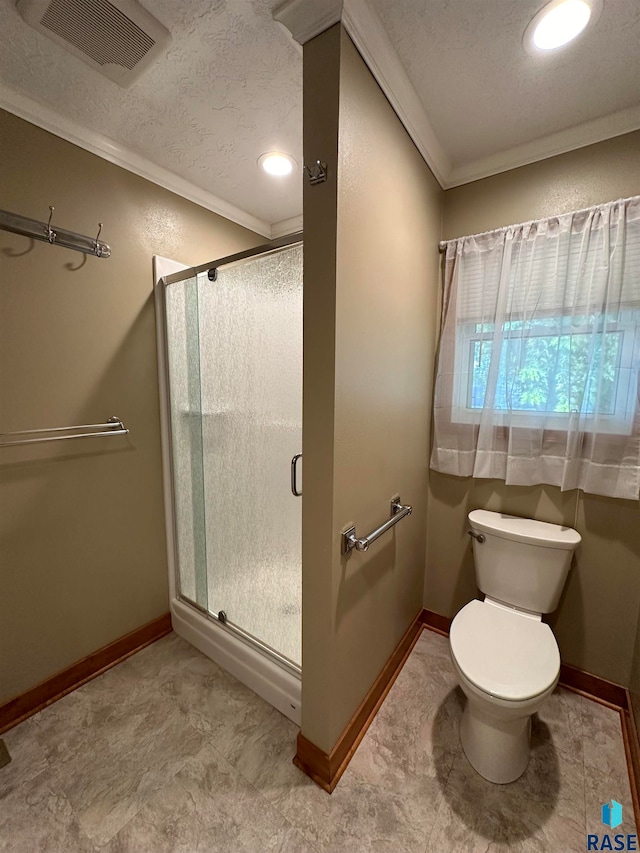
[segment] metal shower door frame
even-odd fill
[[[158,361],[161,390],[160,396],[161,416],[164,431],[163,442],[169,468],[166,473],[164,485],[170,504],[170,512],[164,512],[167,525],[168,553],[172,583],[171,596],[176,598],[221,628],[228,631],[270,659],[283,669],[300,679],[302,667],[229,620],[221,618],[181,594],[178,559],[173,448],[173,434],[171,418],[169,363],[168,358],[168,332],[166,302],[166,289],[173,284],[197,277],[200,273],[237,263],[299,244],[303,243],[303,232],[296,232],[242,252],[220,258],[195,267],[189,267],[159,279],[156,286],[156,316],[160,321],[160,334],[158,338]]]

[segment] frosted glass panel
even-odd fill
[[[207,604],[207,560],[206,555],[201,403],[197,281],[195,277],[165,287],[167,327],[167,348],[172,446],[172,459],[177,549],[179,593],[206,610]]]
[[[301,451],[302,393],[302,246],[293,246],[218,270],[217,282],[209,282],[206,273],[199,276],[198,287],[204,487],[209,609],[214,613],[225,610],[228,620],[297,663],[301,662],[301,499],[293,496],[290,489],[290,465],[292,456]]]

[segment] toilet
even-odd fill
[[[527,767],[530,751],[531,718],[557,686],[560,670],[560,655],[556,640],[550,627],[542,621],[542,614],[556,610],[570,567],[573,553],[582,539],[573,528],[482,510],[474,510],[469,515],[477,584],[485,599],[471,601],[457,613],[450,628],[450,654],[461,687],[467,699],[460,726],[461,741],[466,757],[478,773],[491,782],[504,784],[516,780]]]

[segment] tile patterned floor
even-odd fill
[[[614,711],[559,688],[534,721],[532,758],[523,778],[508,786],[494,786],[476,775],[459,746],[458,726],[464,700],[454,680],[446,639],[425,630],[332,796],[327,795],[291,764],[297,727],[173,633],[3,735],[14,761],[0,770],[0,850],[15,853],[144,853],[224,851],[228,853],[463,853],[571,853],[586,850],[586,832],[601,833],[600,805],[613,797],[624,806],[624,832],[635,832],[619,715]]]

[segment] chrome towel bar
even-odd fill
[[[391,512],[391,517],[385,522],[365,537],[358,539],[356,536],[355,527],[352,527],[342,533],[342,553],[347,554],[353,549],[363,552],[368,550],[371,544],[405,517],[412,514],[412,506],[408,505],[402,505],[399,496],[392,499],[390,504]]]
[[[10,438],[10,441],[0,441],[0,447],[4,447],[70,439],[104,436],[125,435],[130,432],[118,417],[114,416],[108,419],[107,423],[50,428],[25,430],[0,434],[0,439]],[[25,435],[44,434],[48,434],[43,437],[25,439],[20,437]],[[48,435],[52,433],[61,433],[59,432],[72,433],[68,435]],[[71,432],[83,429],[85,432]]]

